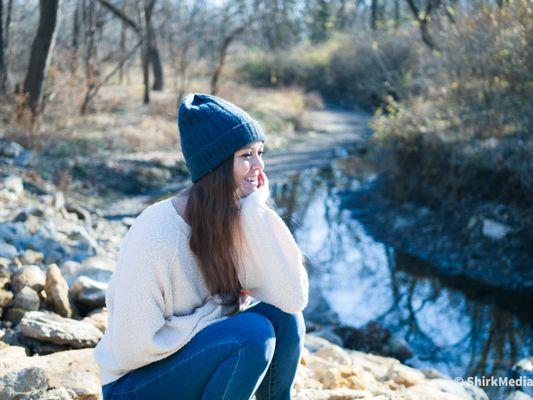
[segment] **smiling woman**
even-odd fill
[[[121,245],[116,268],[110,281],[106,298],[109,315],[107,331],[93,353],[99,367],[104,399],[249,399],[255,394],[257,399],[289,399],[304,342],[305,326],[302,312],[308,301],[308,278],[301,252],[285,223],[267,204],[270,192],[263,159],[265,136],[259,124],[243,110],[220,98],[205,94],[188,94],[181,104],[178,117],[182,150],[191,175],[192,185],[172,198],[162,200],[148,207],[135,220]]]
[[[260,186],[259,183],[259,179],[263,177],[262,171],[264,168],[264,163],[262,159],[264,152],[264,144],[261,142],[255,142],[242,148],[234,154],[234,179],[238,186],[238,192],[241,198],[247,196]]]

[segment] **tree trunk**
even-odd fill
[[[145,22],[144,27],[147,38],[146,43],[146,62],[150,65],[151,63],[154,77],[154,83],[152,89],[157,91],[163,90],[163,72],[156,40],[156,35],[152,23],[152,14],[155,4],[155,0],[151,0],[149,3],[145,2],[144,13]]]
[[[51,58],[56,31],[57,13],[59,0],[40,0],[40,14],[38,30],[33,42],[31,50],[29,65],[24,83],[24,92],[28,94],[26,103],[34,116],[38,113],[40,104],[42,100],[42,89],[44,80]]]
[[[430,16],[431,12],[441,5],[440,0],[428,0],[427,6],[423,16],[421,14],[417,6],[413,0],[406,0],[407,3],[413,15],[417,22],[418,22],[423,42],[432,50],[438,48],[433,40],[429,30],[429,26]]]
[[[154,30],[150,20],[147,24],[147,30],[148,57],[148,61],[152,66],[152,70],[154,78],[154,82],[152,88],[153,90],[158,91],[163,90],[163,71],[158,49]]]
[[[4,35],[3,34],[3,2],[4,1],[0,0],[0,94],[4,94],[6,90],[7,76],[7,72],[5,60],[5,49],[3,39]]]
[[[400,25],[400,18],[401,14],[400,5],[400,0],[395,0],[394,7],[394,16],[395,28],[398,29]]]
[[[149,89],[149,70],[148,53],[148,49],[147,42],[146,40],[142,47],[141,54],[141,60],[143,76],[144,91],[143,96],[143,104],[149,104],[150,100]]]
[[[372,0],[371,5],[371,29],[375,31],[377,29],[378,9],[378,0]]]
[[[79,23],[80,15],[79,7],[80,9],[80,4],[79,1],[76,5],[72,29],[72,35],[71,48],[73,53],[76,53],[78,51],[79,43],[80,24]]]
[[[126,40],[127,30],[126,32],[127,24],[123,21],[121,21],[120,47],[121,55],[123,56],[126,52]],[[119,81],[122,85],[123,82],[124,66],[121,66],[119,72]],[[129,0],[123,0],[122,7],[122,12],[125,13],[128,1]]]
[[[84,16],[86,29],[85,36],[85,42],[84,66],[85,74],[85,98],[87,98],[89,93],[93,90],[96,85],[95,78],[95,73],[93,61],[96,56],[96,49],[95,42],[97,18],[96,11],[96,4],[94,1],[90,1],[88,5],[84,2]],[[87,111],[88,101],[84,101],[81,108],[81,114],[84,115]]]
[[[5,79],[6,77],[6,89],[7,91],[7,86],[9,82],[9,66],[11,63],[12,57],[12,53],[10,49],[10,29],[12,10],[13,0],[9,0],[8,2],[6,14],[4,41],[5,57],[4,62],[6,74]]]

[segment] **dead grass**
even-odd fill
[[[3,119],[9,122],[4,135],[51,159],[93,156],[109,156],[119,153],[139,153],[157,151],[180,152],[177,125],[177,100],[168,70],[166,89],[161,92],[150,92],[151,102],[147,105],[142,104],[143,89],[141,76],[131,72],[123,84],[114,81],[101,89],[86,115],[80,115],[79,110],[84,94],[83,79],[79,76],[65,78],[66,72],[52,70],[50,74],[47,107],[33,132],[23,124],[17,123],[10,118],[14,111],[14,104],[0,104]],[[268,147],[274,148],[282,145],[305,129],[305,108],[310,104],[319,105],[320,101],[296,88],[276,90],[256,89],[232,82],[223,82],[219,95],[242,107],[261,123],[268,137]],[[191,82],[189,91],[208,93],[208,81],[199,79]]]

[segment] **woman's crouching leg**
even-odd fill
[[[255,314],[240,314],[234,316],[207,326],[195,335],[182,349],[166,358],[130,372],[109,386],[103,400],[200,400],[249,400],[262,381],[273,357],[276,341],[273,327],[266,317]]]

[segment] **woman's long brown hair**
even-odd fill
[[[228,315],[233,315],[240,310],[240,294],[242,287],[238,279],[239,257],[238,249],[242,242],[242,236],[239,222],[240,214],[237,205],[239,198],[234,180],[233,169],[234,158],[232,155],[211,172],[205,175],[186,190],[188,197],[185,213],[191,227],[191,233],[189,241],[190,248],[197,258],[198,264],[208,289],[212,295],[219,294],[221,298],[227,300],[222,304],[235,306]]]

